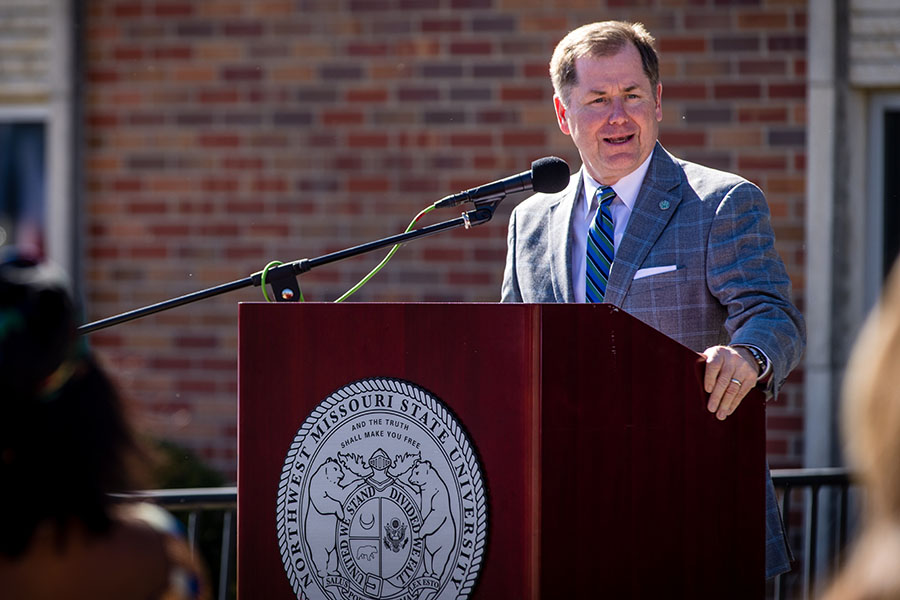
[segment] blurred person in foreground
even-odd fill
[[[733,414],[747,393],[757,385],[772,398],[801,358],[805,345],[805,323],[791,299],[791,282],[775,247],[768,206],[761,189],[742,177],[679,159],[666,151],[658,141],[663,91],[654,39],[640,23],[608,21],[583,26],[567,34],[555,48],[550,64],[557,121],[561,131],[572,138],[584,164],[561,193],[532,195],[514,209],[509,220],[508,252],[502,290],[503,302],[581,302],[613,304],[707,358],[704,379],[708,410],[722,420]],[[789,554],[771,480],[761,463],[760,476],[766,475],[766,577],[789,571]]]
[[[0,595],[4,600],[147,599],[183,600],[210,597],[204,574],[179,532],[179,524],[169,513],[149,503],[120,501],[110,494],[132,490],[143,482],[141,471],[143,457],[114,386],[75,335],[75,314],[64,276],[56,267],[15,257],[0,261]]]
[[[863,529],[844,568],[825,597],[829,600],[877,600],[900,599],[900,260],[894,265],[881,301],[868,318],[850,358],[843,391],[842,424],[849,463],[854,468],[865,491]]]

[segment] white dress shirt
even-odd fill
[[[586,269],[586,248],[588,231],[599,207],[595,197],[597,189],[601,186],[582,168],[584,196],[578,200],[572,226],[572,261],[574,293],[576,302],[585,303]],[[653,152],[634,172],[623,177],[612,186],[616,194],[610,206],[614,225],[614,247],[617,252],[637,197],[648,169]]]

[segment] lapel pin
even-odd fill
[[[662,210],[668,210],[670,206],[670,204],[668,200],[663,200],[659,202],[659,208]]]

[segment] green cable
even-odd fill
[[[382,261],[355,285],[341,296],[333,302],[337,303],[343,301],[357,291],[382,269],[393,256],[402,244],[395,244]],[[409,232],[421,217],[435,209],[435,205],[430,205],[418,213],[409,224],[404,233]]]

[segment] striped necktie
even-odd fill
[[[599,205],[596,215],[589,228],[587,240],[586,283],[585,296],[587,302],[594,303],[602,302],[605,294],[611,266],[614,256],[614,225],[610,208],[612,201],[616,194],[612,187],[602,186],[597,191],[596,195]]]

